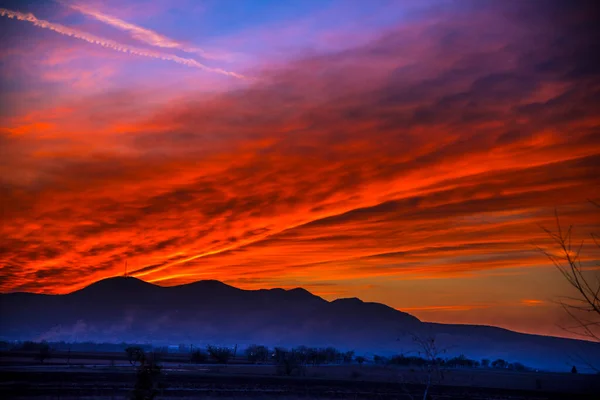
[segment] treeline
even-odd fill
[[[443,358],[438,358],[434,361],[415,356],[409,356],[399,355],[388,358],[375,355],[373,359],[375,364],[381,364],[405,366],[415,366],[420,367],[435,364],[441,367],[453,368],[457,368],[461,367],[466,368],[477,368],[481,367],[486,368],[492,368],[524,371],[530,369],[520,362],[508,362],[502,359],[497,359],[493,361],[486,359],[479,361],[467,358],[465,355],[460,355],[455,357],[442,359]]]
[[[0,341],[0,351],[34,351],[43,345],[47,345],[56,351],[90,352],[121,352],[126,348],[133,345],[143,348],[146,351],[151,351],[157,346],[153,346],[150,344],[132,344],[123,342],[119,343],[80,342],[70,342],[60,341],[56,342],[42,341],[38,342],[32,341]]]
[[[182,344],[174,346],[153,346],[149,344],[105,343],[84,342],[78,343],[36,341],[10,342],[2,341],[0,345],[0,351],[23,351],[36,353],[40,361],[52,358],[54,352],[103,352],[124,353],[132,364],[143,354],[152,354],[153,358],[167,360],[171,357],[176,357],[180,361],[185,360],[190,363],[199,364],[211,363],[224,364],[232,362],[240,362],[258,364],[274,364],[281,367],[287,375],[308,366],[354,364],[370,364],[390,366],[419,367],[426,367],[434,364],[439,367],[448,368],[490,368],[523,371],[530,369],[519,362],[511,362],[501,359],[492,360],[488,359],[474,360],[461,355],[455,357],[431,360],[416,356],[398,355],[390,357],[375,355],[371,357],[356,355],[354,351],[341,351],[333,347],[324,348],[301,346],[293,348],[276,347],[272,348],[262,345],[253,344],[238,352],[238,346],[230,347],[208,345],[204,348]]]

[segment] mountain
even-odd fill
[[[488,326],[425,323],[411,315],[378,303],[364,302],[356,298],[339,299],[329,302],[303,289],[242,290],[214,280],[203,281],[172,287],[162,287],[129,277],[103,279],[80,290],[64,295],[49,295],[26,293],[0,294],[0,338],[4,340],[27,340],[119,342],[149,342],[161,344],[189,343],[243,346],[249,344],[331,346],[346,350],[353,349],[360,353],[388,355],[418,350],[411,338],[413,334],[423,337],[435,336],[440,348],[447,349],[445,356],[464,354],[472,358],[502,358],[509,361],[519,361],[533,367],[554,370],[569,370],[568,365],[585,365],[574,359],[583,354],[586,360],[600,360],[600,344],[584,341],[518,333],[500,328]]]

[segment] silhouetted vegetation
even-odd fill
[[[525,371],[527,368],[523,364],[518,362],[514,362],[514,363],[509,364],[509,369],[520,371]]]
[[[565,232],[561,227],[557,211],[555,211],[557,234],[545,228],[541,228],[555,241],[561,255],[554,254],[538,248],[542,252],[549,258],[575,291],[577,297],[565,297],[560,303],[563,308],[575,322],[575,326],[563,327],[566,331],[600,342],[600,273],[596,272],[594,278],[581,266],[580,253],[584,240],[576,249],[572,247],[571,239],[572,225]],[[600,238],[598,234],[591,232],[591,238],[596,247],[600,250]],[[600,204],[590,200],[593,205],[600,209]]]
[[[49,344],[45,342],[42,342],[39,347],[38,354],[37,352],[36,358],[41,362],[39,363],[44,363],[45,360],[50,359],[52,355],[51,353],[51,349]]]
[[[259,362],[263,363],[268,361],[270,357],[269,356],[269,350],[266,346],[258,345],[252,345],[247,348],[245,352],[246,356],[250,362],[255,363]]]
[[[217,363],[222,364],[226,364],[232,356],[233,352],[232,349],[225,347],[220,347],[208,345],[207,349],[209,356]]]
[[[127,355],[128,360],[132,366],[139,362],[141,363],[141,361],[145,358],[145,354],[144,350],[140,347],[136,346],[130,346],[125,349],[125,351]]]
[[[440,363],[444,366],[451,367],[475,367],[480,365],[478,361],[470,359],[469,359],[464,355],[459,355],[459,356],[448,359],[450,360],[445,360]]]
[[[278,375],[292,376],[295,375],[305,375],[306,352],[304,347],[296,349],[289,350],[276,346],[274,356],[276,363],[276,370]]]
[[[159,392],[159,380],[161,372],[161,366],[157,364],[157,360],[152,357],[148,357],[142,351],[140,359],[140,365],[136,373],[136,381],[131,398],[133,400],[153,400]]]
[[[195,364],[202,364],[207,362],[208,358],[208,354],[205,352],[199,349],[197,349],[192,352],[190,356],[190,361]]]
[[[600,271],[588,271],[581,265],[580,254],[584,241],[582,241],[577,248],[572,247],[571,237],[572,225],[565,231],[561,228],[557,210],[555,210],[557,232],[555,233],[546,228],[541,227],[553,240],[559,251],[559,255],[544,250],[538,247],[538,250],[545,254],[560,272],[574,291],[574,296],[563,297],[559,302],[574,323],[572,326],[561,326],[564,330],[600,343]],[[573,356],[600,374],[600,366],[589,361],[586,355],[579,354]],[[591,238],[597,249],[600,249],[600,235],[591,232]],[[594,206],[600,210],[600,203],[589,200]]]
[[[118,346],[124,354],[120,359],[126,359],[133,366],[138,366],[146,358],[150,358],[155,362],[165,361],[188,362],[195,364],[208,364],[212,363],[223,364],[230,363],[233,359],[237,363],[267,363],[277,366],[281,375],[300,374],[302,368],[323,365],[349,365],[355,363],[361,366],[370,361],[376,365],[396,367],[419,368],[423,370],[446,368],[473,368],[482,367],[523,371],[528,369],[524,364],[498,359],[492,362],[488,358],[477,361],[462,355],[449,358],[428,357],[425,350],[415,351],[418,355],[401,354],[389,357],[376,355],[368,359],[363,355],[356,357],[354,351],[340,351],[332,346],[322,348],[302,346],[289,349],[278,347],[270,350],[267,346],[254,344],[245,349],[243,357],[234,358],[234,350],[228,347],[208,346],[206,350],[187,345],[169,346],[129,345],[123,343]],[[7,342],[8,351],[17,351],[31,353],[31,356],[42,363],[51,358],[59,358],[63,360],[81,358],[77,351],[73,352],[69,351],[69,347],[78,348],[77,344],[56,343],[25,341],[27,342]],[[119,356],[111,356],[112,364],[119,359]],[[56,347],[63,349],[58,352]]]

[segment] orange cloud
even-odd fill
[[[544,301],[540,300],[532,299],[525,299],[521,300],[521,303],[526,305],[529,306],[539,306],[544,304]]]
[[[483,308],[489,308],[489,305],[446,305],[442,306],[431,306],[413,307],[409,307],[403,308],[399,311],[409,312],[418,311],[424,312],[422,311],[464,311]]]

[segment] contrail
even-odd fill
[[[250,79],[242,75],[221,69],[206,66],[193,59],[185,58],[170,54],[155,52],[140,48],[124,45],[109,39],[103,38],[59,24],[37,19],[32,13],[23,13],[2,8],[0,8],[0,16],[5,16],[12,19],[31,22],[35,26],[51,30],[64,35],[77,38],[85,41],[118,51],[131,54],[170,61],[191,67],[198,68],[207,71],[235,77],[241,79]]]
[[[116,28],[125,31],[130,32],[133,38],[154,46],[181,50],[186,52],[198,54],[207,59],[219,59],[220,57],[209,53],[200,48],[189,47],[177,41],[162,35],[156,32],[130,23],[115,17],[105,14],[99,12],[83,6],[75,4],[69,4],[59,0],[60,3],[64,5]]]

